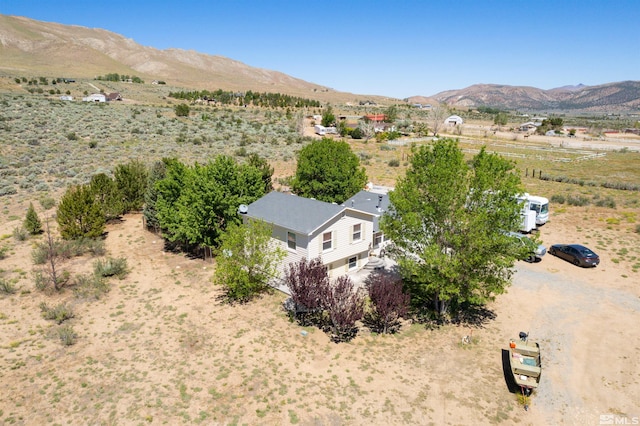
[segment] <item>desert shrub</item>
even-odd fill
[[[98,142],[93,140],[88,143],[89,148],[93,149],[97,147],[98,143]]]
[[[14,187],[9,185],[0,188],[0,196],[12,195],[17,193],[17,189]]]
[[[33,274],[35,288],[39,291],[44,291],[47,289],[48,285],[48,280],[44,273],[40,270],[36,270]]]
[[[67,134],[66,137],[68,140],[73,141],[77,140],[78,138],[77,134],[75,132],[71,132]]]
[[[101,277],[108,277],[115,276],[120,279],[123,279],[129,272],[127,268],[127,262],[126,258],[113,258],[109,257],[105,259],[99,259],[94,262],[94,274]]]
[[[47,260],[49,256],[49,251],[47,245],[44,243],[37,243],[32,250],[31,254],[33,263],[36,265],[43,265]]]
[[[43,318],[47,320],[52,320],[59,324],[65,321],[74,317],[74,314],[71,308],[64,303],[61,303],[55,306],[51,307],[45,302],[41,302],[40,307]]]
[[[335,342],[349,341],[356,335],[357,331],[356,322],[362,319],[364,311],[364,299],[361,292],[355,291],[354,284],[349,276],[345,275],[339,277],[331,283],[328,290],[322,296],[323,300],[323,304],[326,308],[329,318],[331,334],[331,339]]]
[[[175,106],[174,109],[176,116],[181,117],[188,117],[190,112],[190,107],[186,104],[183,103]]]
[[[78,245],[79,243],[82,249],[82,253],[88,253],[93,256],[103,256],[106,252],[105,244],[103,239],[96,239],[86,238],[78,240]]]
[[[28,233],[24,227],[23,226],[19,226],[14,228],[12,232],[13,238],[17,241],[24,241],[27,239]]]
[[[0,260],[5,258],[7,257],[8,247],[4,246],[0,246]]]
[[[590,202],[589,199],[583,196],[575,196],[571,195],[567,197],[567,204],[573,206],[584,206],[589,205]]]
[[[391,167],[399,167],[400,164],[398,159],[392,159],[388,162],[388,166]]]
[[[10,295],[11,294],[15,294],[17,290],[16,289],[15,285],[10,281],[3,278],[0,278],[0,294]]]
[[[553,203],[560,204],[564,204],[566,201],[566,199],[564,195],[555,194],[551,196],[550,201]]]
[[[329,280],[327,268],[322,262],[320,258],[316,258],[309,260],[303,257],[300,261],[290,263],[286,269],[284,281],[288,288],[289,288],[293,305],[288,309],[291,315],[303,325],[309,325],[318,321],[318,317],[322,310],[322,294],[325,293],[329,285]]]
[[[637,226],[636,224],[635,231],[636,233],[640,234],[640,224],[638,224]]]
[[[371,159],[372,157],[372,155],[366,152],[359,152],[358,155],[361,161],[365,161]]]
[[[74,330],[73,327],[67,324],[58,328],[58,336],[64,346],[70,346],[76,343],[77,338],[77,334]]]
[[[370,301],[370,308],[365,318],[366,322],[373,331],[386,334],[395,332],[400,327],[399,319],[407,314],[410,300],[409,294],[403,292],[402,283],[400,278],[391,274],[386,271],[375,271],[368,276],[365,280],[365,287],[368,293]]]
[[[616,203],[614,199],[610,196],[608,196],[603,199],[597,199],[594,204],[599,207],[606,207],[614,209],[616,208]]]
[[[110,289],[108,282],[101,276],[94,274],[81,274],[74,278],[74,292],[78,298],[88,298],[99,299],[102,295],[107,293]]]
[[[350,136],[354,139],[358,140],[363,138],[364,136],[364,132],[359,127],[354,129],[350,132]]]
[[[46,292],[52,289],[56,291],[61,291],[69,282],[70,278],[70,274],[67,270],[57,271],[55,275],[49,270],[36,270],[34,273],[34,283],[37,290]]]

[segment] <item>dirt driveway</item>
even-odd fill
[[[505,330],[529,332],[531,338],[540,342],[543,356],[543,372],[531,415],[535,424],[599,424],[600,415],[612,414],[632,421],[640,417],[640,363],[637,359],[640,348],[640,336],[636,325],[640,323],[640,288],[636,272],[630,272],[624,264],[616,259],[616,248],[611,246],[612,250],[598,249],[602,263],[596,268],[580,268],[548,254],[540,262],[533,264],[521,263],[509,292],[496,305],[498,327]],[[554,243],[584,243],[593,248],[607,241],[607,235],[587,230],[582,233],[577,231],[578,224],[571,222],[575,215],[559,216],[542,228],[541,236],[547,247]],[[624,233],[618,244],[638,248],[638,234]]]

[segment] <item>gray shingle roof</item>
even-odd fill
[[[360,210],[374,215],[373,225],[374,223],[374,232],[379,232],[379,218],[384,212],[388,210],[390,203],[388,195],[375,193],[368,191],[362,190],[352,197],[345,201],[344,206],[350,208]]]
[[[328,221],[345,210],[345,206],[338,205],[274,191],[253,202],[249,205],[246,215],[251,218],[262,220],[268,223],[283,227],[302,234],[309,235]]]

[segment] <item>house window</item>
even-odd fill
[[[348,259],[348,269],[351,270],[355,269],[357,266],[357,257],[355,256]]]
[[[352,241],[355,242],[360,241],[362,237],[362,233],[361,231],[362,225],[360,224],[356,224],[353,226]]]
[[[322,245],[323,251],[327,251],[332,249],[332,232],[327,232],[323,234],[323,241]]]
[[[381,233],[376,233],[374,237],[374,248],[376,248],[380,247],[380,246],[383,241],[383,234]]]
[[[288,232],[287,235],[287,240],[288,248],[295,251],[297,246],[296,243],[296,234],[291,232]]]

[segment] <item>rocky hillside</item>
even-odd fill
[[[329,88],[298,79],[277,71],[256,68],[226,57],[203,54],[191,50],[171,49],[162,50],[141,45],[130,39],[106,30],[38,21],[23,17],[0,15],[0,72],[11,75],[33,74],[38,76],[88,78],[113,73],[138,76],[146,81],[162,80],[173,86],[198,89],[251,90],[263,92],[277,92],[308,98],[331,101],[356,101],[360,99],[372,99],[372,96],[361,96],[335,91]],[[378,97],[378,101],[386,98]]]
[[[640,107],[640,81],[625,81],[594,86],[577,85],[545,90],[532,87],[500,85],[494,84],[478,84],[459,90],[452,90],[439,93],[432,97],[439,101],[460,108],[468,108],[484,106],[514,110],[545,111],[551,111],[615,112],[623,112],[638,111]]]

